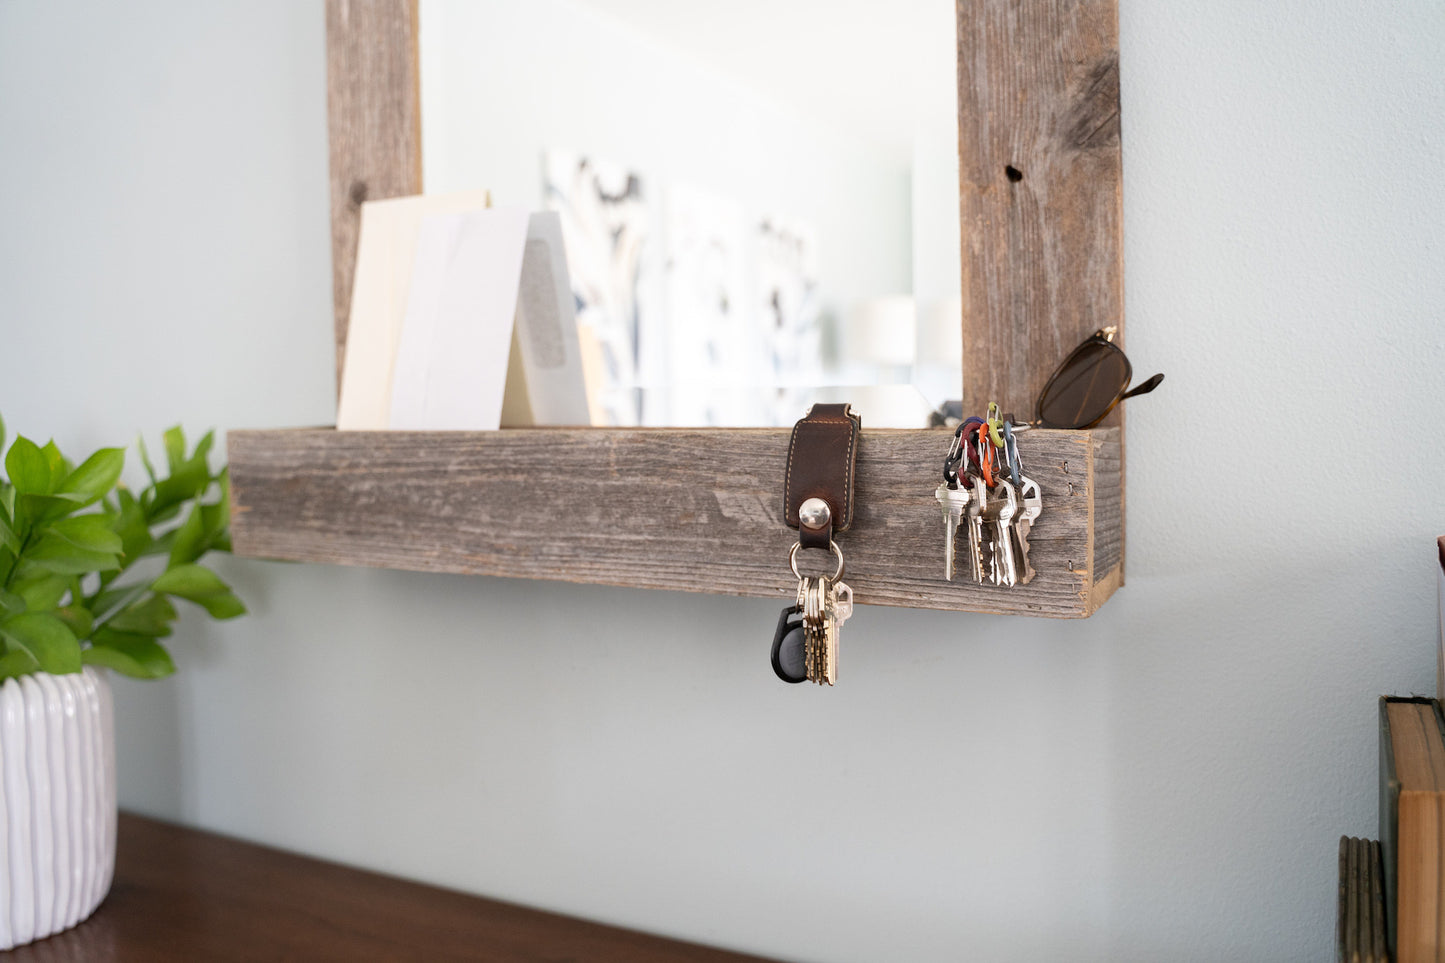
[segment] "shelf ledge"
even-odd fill
[[[632,429],[551,428],[481,432],[341,432],[330,429],[242,430],[228,434],[234,553],[247,557],[790,599],[797,589],[786,560],[796,536],[780,518],[789,429]],[[934,494],[949,436],[944,430],[864,429],[858,445],[854,525],[837,539],[847,561],[846,579],[860,604],[1072,618],[1088,617],[1122,584],[1122,479],[1118,428],[1083,431],[1033,430],[1019,437],[1026,472],[1041,485],[1045,506],[1030,535],[1030,559],[1038,575],[1028,584],[1009,588],[943,579],[943,521]]]

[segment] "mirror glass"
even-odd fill
[[[922,427],[930,410],[960,392],[960,268],[954,4],[949,0],[741,0],[705,5],[663,0],[421,0],[420,27],[424,185],[428,193],[489,189],[495,204],[554,210],[560,215],[596,423],[620,425],[705,426],[791,425],[813,401],[852,401],[868,426]]]

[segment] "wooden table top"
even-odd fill
[[[658,937],[375,874],[123,813],[119,816],[117,872],[110,894],[90,919],[73,929],[4,954],[5,963],[197,963],[201,961],[430,961],[481,960],[498,963],[564,963],[568,961],[648,963],[737,963],[762,959]]]

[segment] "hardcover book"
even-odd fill
[[[1384,697],[1380,701],[1380,826],[1390,947],[1396,963],[1445,963],[1445,936],[1441,930],[1445,917],[1445,781],[1445,728],[1436,699]]]

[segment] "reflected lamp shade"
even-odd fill
[[[906,295],[891,295],[857,301],[845,315],[843,335],[839,348],[840,358],[846,362],[894,366],[913,365],[915,358],[916,336],[916,312],[913,298]]]
[[[917,335],[917,363],[958,368],[962,362],[962,299],[958,296],[929,302],[920,313]]]

